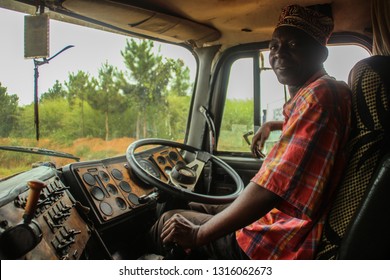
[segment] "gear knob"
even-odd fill
[[[40,195],[42,189],[46,187],[45,183],[39,180],[32,180],[27,183],[30,189],[26,204],[25,211],[24,216],[23,214],[24,223],[30,223],[34,216],[34,212],[35,212]]]

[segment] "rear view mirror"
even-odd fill
[[[49,18],[47,14],[41,14],[37,15],[29,15],[25,16],[24,35],[24,58],[47,58],[49,55]]]

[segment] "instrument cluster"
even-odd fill
[[[64,167],[63,172],[64,177],[71,187],[71,191],[84,205],[90,205],[94,214],[92,217],[99,226],[109,225],[117,220],[130,214],[135,213],[148,205],[142,198],[150,194],[155,191],[154,187],[146,184],[134,176],[130,169],[125,156],[124,156],[98,161],[74,163]],[[169,147],[159,147],[140,153],[137,157],[138,162],[150,175],[155,177],[162,181],[167,182],[169,174],[173,167],[179,162],[185,162],[177,149]]]

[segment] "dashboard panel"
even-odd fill
[[[83,203],[92,207],[92,219],[97,223],[96,227],[114,224],[123,218],[130,216],[148,207],[149,203],[144,203],[141,198],[150,194],[157,189],[141,181],[134,175],[130,169],[125,156],[118,157],[97,161],[74,163],[63,168],[63,173],[64,177],[70,186],[73,195]],[[183,158],[177,149],[170,147],[157,147],[137,154],[137,160],[141,167],[145,169],[150,175],[155,177],[162,181],[167,182],[169,173],[178,162],[184,162]]]
[[[135,258],[143,251],[142,239],[146,230],[154,223],[157,200],[159,196],[156,187],[150,185],[136,177],[129,166],[125,156],[121,156],[94,161],[72,163],[58,170],[52,167],[42,165],[16,175],[0,182],[0,259],[111,259],[115,254]],[[137,163],[144,168],[146,172],[164,182],[168,182],[169,174],[175,165],[185,160],[176,148],[160,146],[136,154]],[[30,219],[26,222],[26,215],[31,194],[35,193],[29,184],[33,181],[42,182],[42,187],[36,197],[36,204]],[[126,252],[119,252],[122,248]]]

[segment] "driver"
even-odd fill
[[[333,29],[333,19],[313,7],[307,8],[292,4],[283,9],[269,45],[270,51],[270,63],[280,83],[287,85],[291,98],[283,107],[284,122],[266,122],[253,137],[251,149],[257,155],[272,129],[281,129],[282,133],[278,142],[265,158],[261,168],[237,199],[231,204],[221,206],[190,204],[190,209],[172,210],[163,214],[151,229],[150,233],[155,253],[164,254],[164,244],[176,243],[194,256],[203,259],[313,259],[322,232],[324,221],[346,162],[345,146],[350,128],[351,93],[347,85],[327,75],[323,67],[323,62],[327,59],[328,53],[326,43]]]

